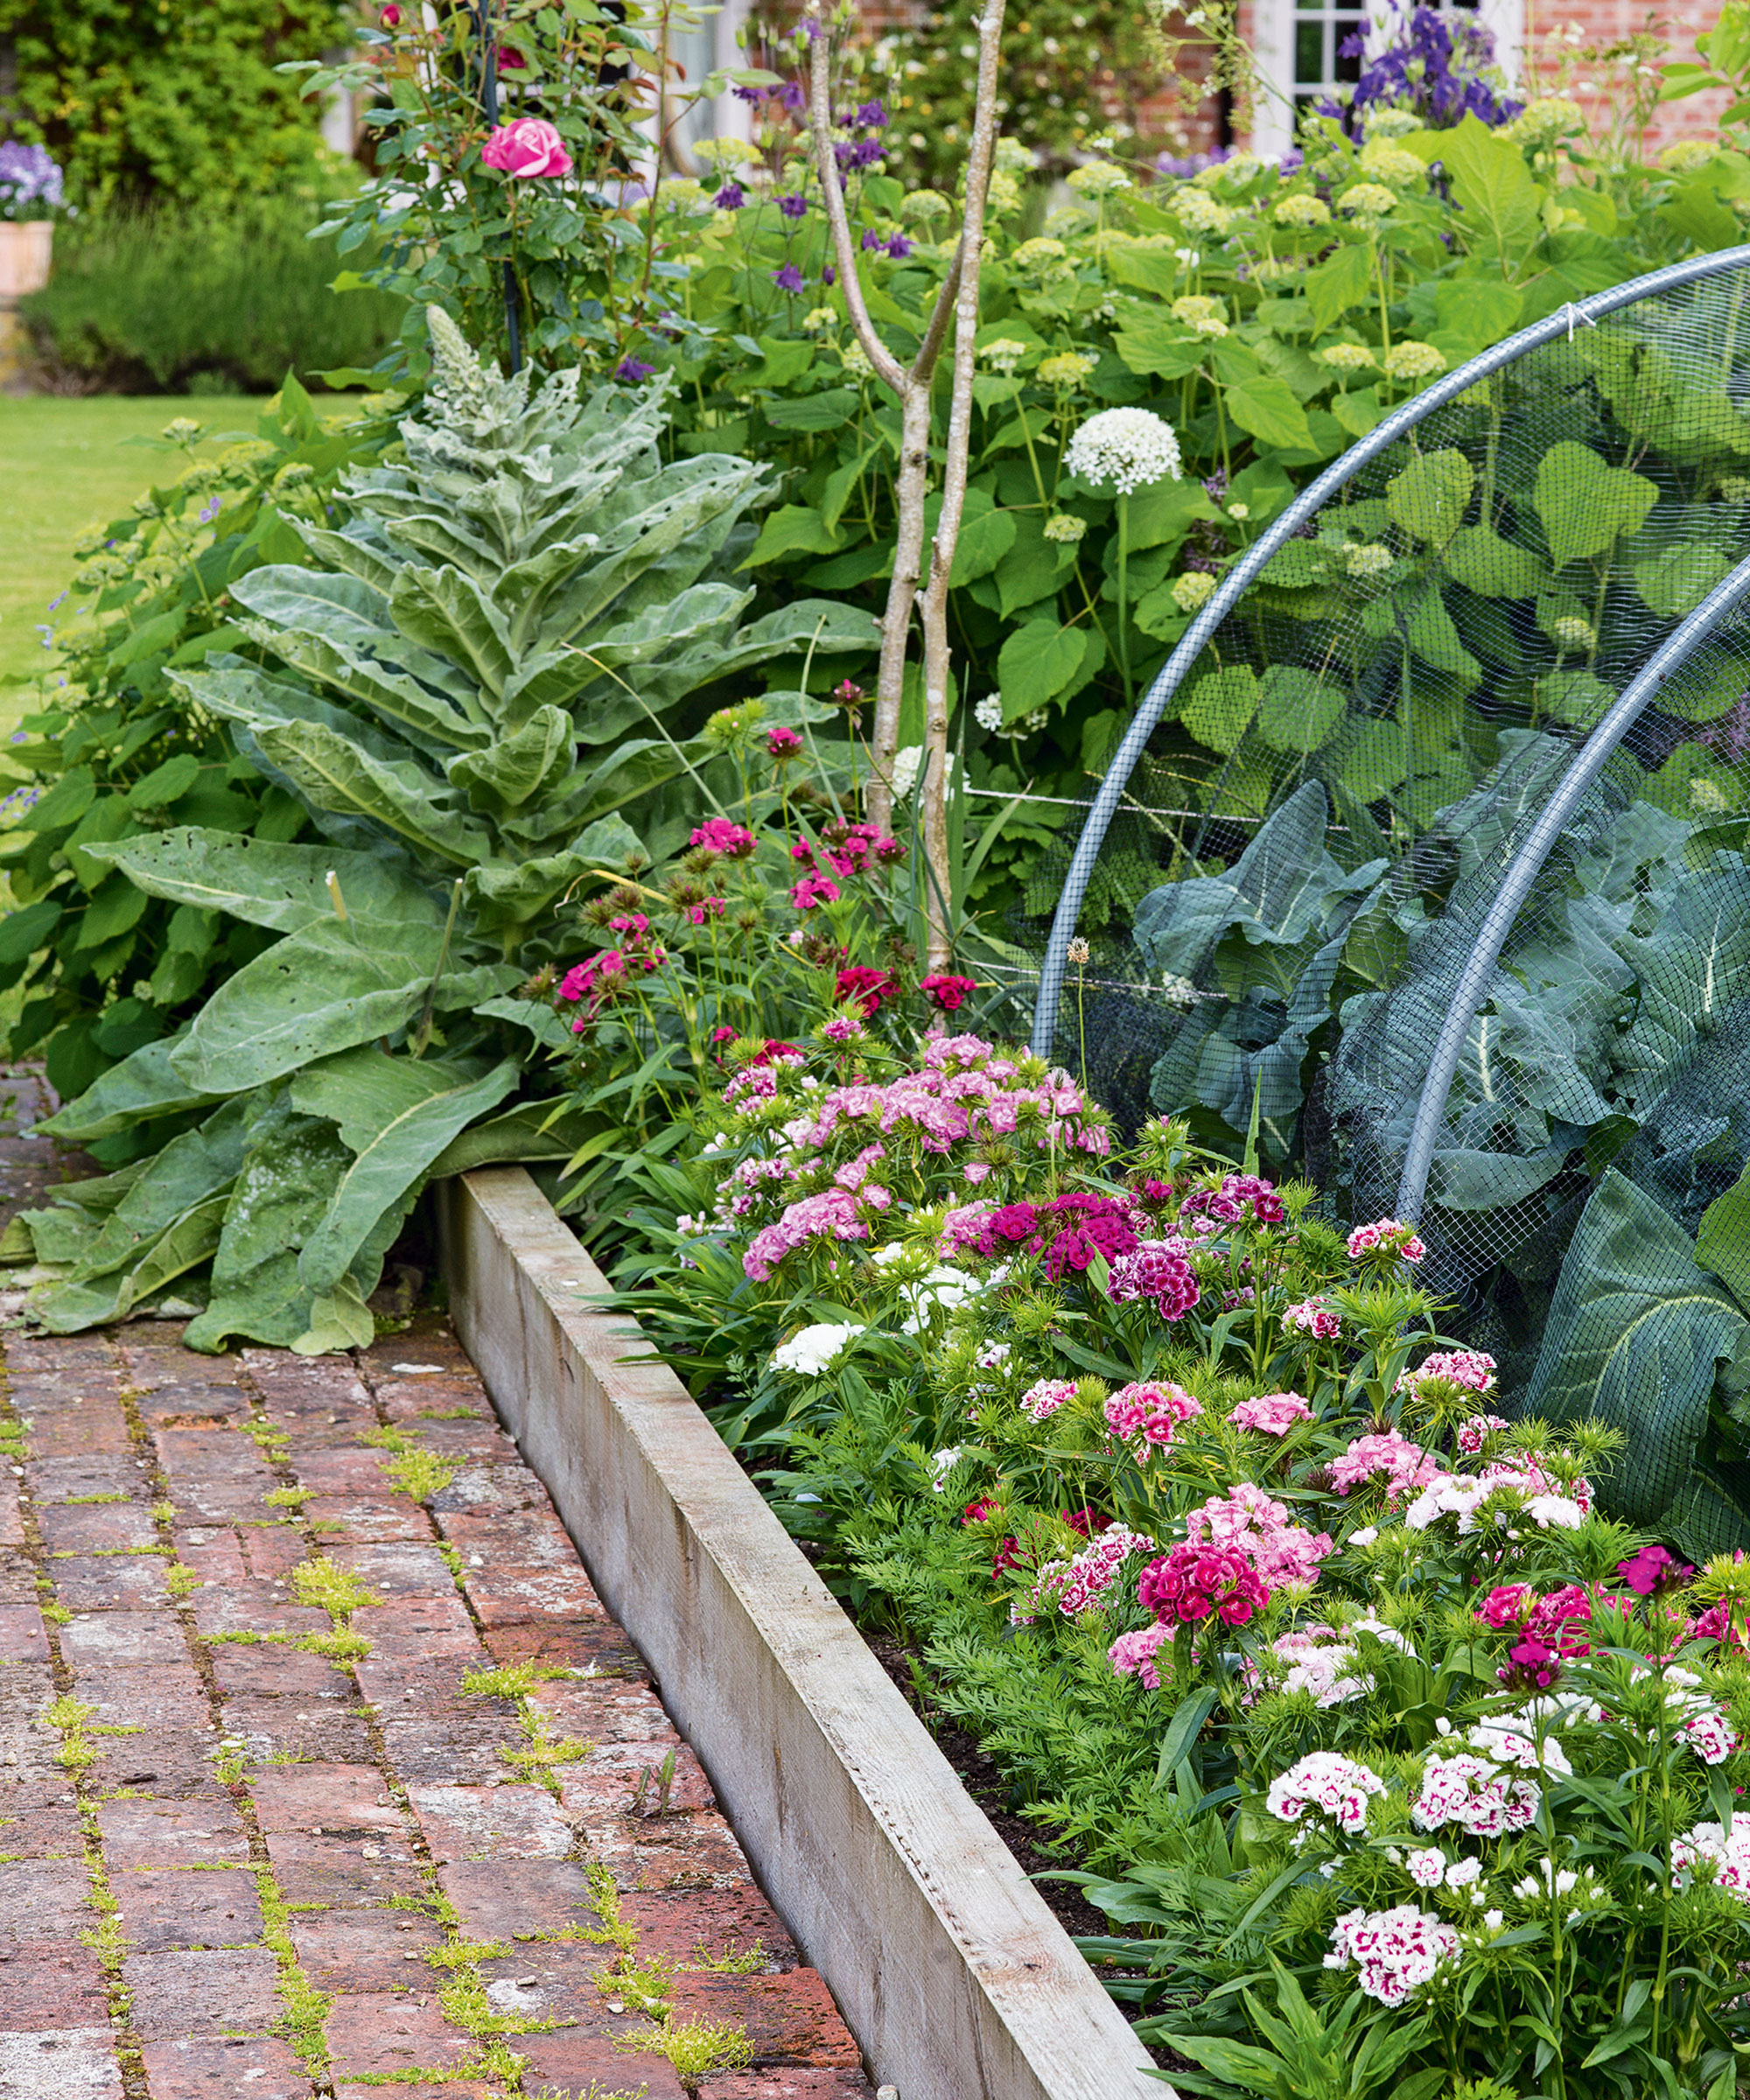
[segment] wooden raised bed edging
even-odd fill
[[[439,1189],[453,1320],[507,1427],[550,1492],[605,1602],[652,1666],[668,1709],[698,1754],[767,1894],[837,2001],[878,2082],[897,2086],[902,2100],[1174,2100],[1124,2019],[900,1694],[676,1376],[662,1363],[622,1362],[635,1346],[627,1318],[591,1308],[606,1281],[524,1171],[494,1167],[455,1178]]]

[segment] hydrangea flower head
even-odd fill
[[[1068,470],[1092,487],[1112,486],[1120,496],[1181,475],[1181,459],[1177,437],[1171,425],[1151,411],[1130,406],[1097,411],[1077,429],[1065,451],[1064,462]]]

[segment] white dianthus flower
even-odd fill
[[[805,1326],[774,1350],[769,1368],[808,1376],[820,1376],[853,1340],[865,1330],[862,1326],[850,1324],[816,1323]]]
[[[1277,224],[1286,227],[1315,227],[1327,224],[1331,217],[1329,206],[1320,198],[1308,194],[1293,194],[1280,199],[1273,206],[1272,216]]]
[[[1166,479],[1179,479],[1181,469],[1180,448],[1173,428],[1162,418],[1145,410],[1124,406],[1098,412],[1078,428],[1065,452],[1065,464],[1071,472],[1093,487],[1110,483],[1121,496]]]
[[[939,1494],[944,1491],[948,1480],[962,1458],[962,1447],[948,1447],[934,1453],[930,1461],[933,1491]]]
[[[1187,570],[1177,577],[1170,587],[1170,594],[1181,612],[1193,615],[1207,603],[1216,589],[1216,578],[1204,571]]]
[[[973,710],[975,720],[980,727],[992,733],[999,732],[1003,724],[1002,702],[998,695],[991,693],[978,702]]]
[[[1432,376],[1446,370],[1447,361],[1443,353],[1432,345],[1406,340],[1395,345],[1384,354],[1383,368],[1388,377],[1393,380],[1417,380]]]

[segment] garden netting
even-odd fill
[[[1456,1306],[1456,1331],[1498,1359],[1504,1411],[1603,1417],[1629,1435],[1617,1506],[1700,1551],[1750,1544],[1750,1198],[1737,1187],[1750,1152],[1750,610],[1741,610],[1750,542],[1750,267],[1732,262],[1567,325],[1459,391],[1362,463],[1278,547],[1171,689],[1090,865],[1079,909],[1058,913],[1063,989],[1034,1034],[1125,1121],[1185,1110],[1201,1136],[1237,1154],[1252,1126],[1265,1171],[1305,1172],[1350,1221],[1413,1211],[1428,1250],[1422,1277]],[[1040,954],[1069,870],[1064,862],[1041,870],[1018,938]],[[1514,867],[1532,878],[1492,961],[1483,930]],[[1465,1025],[1450,1076],[1430,1068],[1441,1029],[1456,1010]],[[1619,704],[1674,635],[1669,663],[1638,710]],[[1404,1171],[1423,1099],[1432,1142],[1424,1176]]]

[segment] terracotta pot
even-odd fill
[[[46,288],[50,276],[53,223],[50,219],[22,221],[0,221],[0,300],[10,300]]]

